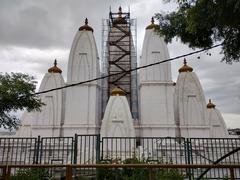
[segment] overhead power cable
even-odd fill
[[[67,85],[60,87],[47,90],[35,93],[32,95],[37,95],[46,93],[57,90],[64,89],[66,88],[75,86],[88,83],[91,82],[103,79],[114,76],[129,73],[137,70],[142,69],[153,66],[166,62],[175,60],[181,58],[193,55],[201,52],[215,48],[222,45],[223,44],[218,44],[213,46],[212,46],[208,48],[200,49],[202,50],[193,51],[193,52],[181,55],[171,58],[161,61],[155,62],[157,63],[153,63],[146,65],[142,66],[128,70],[117,73],[112,74],[99,77],[84,81]]]

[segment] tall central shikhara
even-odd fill
[[[125,93],[129,103],[133,117],[137,118],[138,113],[137,109],[137,79],[136,72],[128,72],[132,68],[137,68],[136,52],[134,47],[133,34],[135,35],[136,33],[132,33],[132,30],[135,23],[133,19],[130,19],[130,12],[123,13],[121,7],[119,7],[119,13],[114,13],[110,11],[109,15],[109,19],[105,20],[105,30],[103,30],[103,35],[105,32],[105,41],[103,36],[104,45],[103,50],[104,48],[103,57],[104,61],[105,74],[112,75],[112,74],[121,73],[117,75],[111,76],[105,82],[105,87],[103,91],[103,112],[104,112],[107,101],[113,88],[117,87],[123,90]]]

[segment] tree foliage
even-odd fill
[[[19,124],[19,119],[15,116],[13,112],[17,112],[18,110],[22,110],[26,109],[28,111],[36,110],[40,110],[41,105],[43,105],[39,97],[33,95],[35,91],[36,85],[35,87],[36,82],[33,77],[26,74],[18,73],[4,74],[0,73],[0,127],[9,128],[16,128]]]
[[[240,56],[240,0],[174,0],[177,2],[178,6],[177,10],[168,14],[163,14],[159,13],[155,15],[159,20],[160,30],[159,28],[160,33],[164,36],[166,42],[170,42],[175,37],[180,38],[183,43],[188,44],[192,48],[204,48],[211,47],[214,43],[218,42],[222,43],[222,52],[224,56],[222,60],[228,63],[239,62]],[[172,0],[165,0],[170,1]]]

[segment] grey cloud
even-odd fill
[[[118,6],[123,6],[123,11],[128,11],[128,5],[132,9],[133,13],[132,17],[139,18],[139,26],[146,26],[146,22],[144,23],[145,18],[149,19],[161,7],[161,3],[158,1],[153,1],[146,7],[142,1],[137,1],[135,0],[127,2],[123,0],[116,1],[112,0],[106,0],[102,2],[95,0],[87,0],[89,1],[81,0],[50,0],[52,1],[44,0],[39,1],[31,0],[2,0],[0,3],[0,25],[0,45],[9,45],[40,48],[42,49],[58,47],[70,47],[74,35],[80,26],[84,24],[84,20],[87,16],[89,23],[95,29],[94,33],[98,44],[101,45],[101,32],[102,18],[108,18],[109,8],[111,5],[112,11],[118,12]],[[159,3],[159,6],[155,5]]]

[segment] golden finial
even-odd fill
[[[54,66],[48,69],[48,72],[51,73],[62,73],[62,70],[61,69],[57,67],[57,61],[55,58],[54,62]]]
[[[119,17],[122,17],[122,9],[120,5],[119,8],[119,12],[118,13]]]
[[[184,72],[192,72],[193,70],[193,68],[187,65],[187,62],[185,58],[184,59],[184,65],[179,69],[179,73]]]
[[[151,20],[151,24],[146,27],[146,30],[151,29],[159,29],[159,26],[154,23],[154,17],[152,17]]]
[[[184,65],[187,65],[187,62],[185,58],[184,59]]]
[[[89,19],[85,18],[85,25],[88,25],[88,20]]]
[[[115,87],[111,92],[111,96],[125,96],[126,95],[124,91],[121,89],[117,87]]]
[[[209,99],[209,104],[208,102],[207,107],[208,109],[215,108],[216,105],[211,102],[211,99]]]
[[[88,31],[92,31],[93,33],[93,28],[88,25],[88,20],[86,17],[85,21],[85,25],[81,26],[79,29],[79,31],[84,31],[82,30]]]
[[[55,58],[54,63],[55,68],[57,65],[57,60]]]
[[[151,23],[154,24],[154,17],[151,18]]]
[[[122,14],[122,9],[120,5],[119,8],[118,17],[114,19],[116,20],[113,21],[113,24],[127,24],[127,22],[124,16],[123,18],[122,16],[123,12]]]

